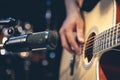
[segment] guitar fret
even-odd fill
[[[101,32],[100,37],[100,51],[103,50],[103,34]]]
[[[113,28],[114,27],[110,28],[110,46],[114,45],[113,44]]]
[[[94,42],[94,46],[93,44],[94,48],[93,49],[93,53],[96,53],[98,49],[97,45],[98,47],[98,42],[97,37],[96,35]]]
[[[120,24],[118,24],[118,29],[117,33],[118,31],[117,39],[117,43],[120,43]]]
[[[98,48],[98,37],[96,37],[95,42],[96,40],[95,44],[96,42],[95,52],[97,52]]]
[[[98,51],[100,51],[100,35],[98,35]]]
[[[105,47],[104,48],[104,43],[105,39],[104,41],[105,37],[104,33],[102,33],[102,51]]]
[[[117,26],[112,27],[109,29],[99,34],[95,37],[94,44],[93,52],[96,53],[103,50],[111,47],[116,45],[116,44],[120,43],[120,24],[115,25]]]
[[[101,34],[99,34],[99,43],[98,48],[99,46],[99,51],[101,51]]]
[[[110,41],[110,30],[109,32],[110,29],[107,30],[107,36],[108,34],[107,39],[107,49],[110,45],[109,46]]]
[[[105,34],[101,33],[101,50],[105,49],[104,48],[104,35]]]
[[[106,49],[106,31],[104,31],[104,49]]]
[[[113,30],[113,45],[117,44],[116,43],[116,25]]]
[[[110,41],[111,43],[110,38],[110,29],[108,29],[108,33],[109,37],[107,38],[109,38],[108,47],[110,47]]]
[[[119,25],[116,25],[116,44],[119,44],[117,43],[118,39],[118,29]]]
[[[110,46],[114,45],[113,44],[112,40],[113,34],[113,28],[110,28]]]

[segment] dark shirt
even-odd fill
[[[100,0],[84,0],[82,10],[89,11],[91,11]]]
[[[84,0],[82,10],[89,11],[91,11],[100,0]],[[117,3],[120,4],[120,0],[116,0]]]

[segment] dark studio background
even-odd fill
[[[24,58],[19,55],[19,53],[3,55],[2,56],[0,51],[0,80],[58,80],[60,64],[62,47],[61,46],[60,40],[59,39],[57,47],[55,50],[46,52],[42,51],[36,52],[32,52],[28,57],[24,57]],[[59,31],[59,29],[61,26],[65,18],[66,14],[65,9],[64,0],[0,0],[0,20],[5,19],[11,17],[15,18],[16,20],[20,20],[22,28],[25,29],[25,28],[24,24],[27,22],[31,25],[32,25],[33,32],[39,32],[44,31],[49,28],[51,30],[55,30]],[[83,0],[85,1],[83,5],[82,10],[91,11],[95,5],[96,5],[99,0]],[[52,11],[51,12],[52,16],[51,16],[50,20],[46,19],[45,16],[46,12],[48,9]],[[0,25],[0,43],[1,45],[1,40],[3,36],[2,29]],[[120,4],[120,0],[116,0],[119,2]],[[51,56],[52,54],[52,58]],[[44,61],[44,65],[43,63]],[[51,3],[48,3],[49,2]],[[47,5],[48,4],[50,5]]]
[[[14,19],[19,20],[22,22],[22,26],[24,30],[24,23],[26,22],[30,23],[33,27],[33,32],[40,32],[45,30],[48,28],[52,30],[57,30],[58,32],[66,15],[65,10],[64,0],[0,0],[0,20],[5,19],[11,17],[16,18]],[[0,55],[0,80],[58,80],[59,71],[61,55],[62,55],[61,52],[62,50],[60,40],[59,39],[58,44],[57,48],[54,51],[44,52],[34,52],[30,57],[24,58],[19,57],[21,56],[14,54],[16,55]],[[89,0],[85,0],[86,2],[84,5],[83,10],[90,11],[92,8],[99,0],[96,0],[96,2],[91,4],[90,2],[93,0],[87,1]],[[47,21],[45,17],[46,12],[48,9],[51,10],[51,14],[52,14],[50,21],[50,23],[47,23]],[[49,64],[44,66],[43,63],[42,65],[43,60],[47,60]],[[52,52],[56,55],[55,56],[54,58],[50,58],[50,56],[51,52]],[[2,30],[0,27],[0,40],[2,35],[1,34]],[[47,2],[50,2],[51,5],[47,5]],[[44,58],[40,58],[44,56],[46,57]],[[26,71],[26,67],[28,68]],[[43,53],[45,54],[42,54]]]
[[[65,13],[64,0],[0,0],[0,19],[5,19],[9,17],[12,17],[16,19],[17,20],[21,20],[23,23],[28,22],[32,25],[33,25],[33,30],[34,32],[38,32],[46,30],[48,25],[49,25],[49,29],[53,30],[57,30],[58,31],[65,17]],[[32,59],[31,57],[26,58],[22,58],[18,55],[3,55],[5,56],[0,55],[0,80],[58,80],[59,70],[60,61],[61,55],[61,48],[60,41],[58,41],[58,45],[57,47],[54,51],[44,52],[36,52],[32,54]],[[52,13],[52,16],[50,20],[50,24],[47,24],[47,19],[46,21],[45,14],[47,9],[50,9]],[[46,58],[45,58],[48,62],[49,63],[47,66],[43,66],[42,64],[42,60],[44,60],[39,58],[44,55],[40,54],[42,53],[46,53],[44,54]],[[30,62],[30,65],[26,67],[29,67],[29,70],[26,71],[25,69],[26,65],[26,61]],[[55,54],[55,58],[50,58],[49,56],[51,52],[54,52]],[[52,4],[48,6],[46,3],[48,1],[52,2],[50,3]],[[2,31],[1,29],[0,31]],[[24,26],[23,27],[24,29]]]
[[[65,13],[64,6],[64,0],[34,0],[36,1],[32,0],[0,0],[1,1],[0,4],[0,17],[2,18],[13,17],[17,19],[21,19],[23,21],[27,21],[34,25],[35,27],[34,26],[34,31],[38,31],[45,30],[46,28],[46,24],[45,15],[46,11],[48,8],[51,9],[52,13],[51,25],[55,25],[56,24],[59,26],[56,26],[58,29],[61,24],[61,22],[64,18]],[[49,6],[46,5],[47,1],[50,1],[51,3],[51,5]],[[52,27],[54,26],[50,26]]]
[[[41,52],[43,51],[38,52],[34,52],[29,56],[25,58],[20,57],[19,54],[20,53],[16,54],[13,53],[13,55],[9,54],[7,55],[0,55],[0,80],[58,80],[60,64],[61,54],[62,49],[61,44],[59,39],[57,47],[55,50],[46,52]],[[24,30],[24,25],[26,22],[30,23],[33,27],[33,32],[39,32],[44,31],[48,28],[51,30],[55,30],[59,31],[59,29],[61,26],[64,20],[66,15],[65,10],[64,0],[0,0],[0,20],[5,19],[11,17],[16,18],[14,19],[19,20],[23,23],[21,25],[23,28]],[[96,5],[99,0],[89,0],[85,0],[85,2],[83,5],[82,10],[91,11],[92,8]],[[47,20],[48,21],[45,17],[46,12],[48,9],[51,10],[51,14],[52,14],[51,18],[47,24]],[[2,35],[2,28],[0,28],[0,41],[1,43]],[[48,64],[47,65],[43,65],[43,61],[46,60],[47,60]],[[51,53],[55,53],[54,54],[52,58],[50,57]],[[50,2],[51,5],[47,5],[48,3],[46,2]],[[120,2],[119,0],[116,1]],[[92,2],[94,1],[94,3]]]

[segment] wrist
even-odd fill
[[[65,0],[66,7],[66,11],[67,15],[75,13],[79,13],[80,11],[79,2],[78,4],[76,0]]]

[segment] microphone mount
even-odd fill
[[[30,51],[45,50],[54,50],[56,48],[58,39],[58,35],[56,31],[47,30],[47,31],[33,33],[21,35],[16,25],[19,25],[17,24],[16,24],[16,20],[13,18],[7,18],[9,19],[1,20],[0,21],[0,25],[4,25],[3,26],[8,28],[8,34],[10,35],[7,40],[6,40],[4,44],[0,44],[0,49],[7,49],[5,50],[15,52]]]
[[[17,21],[13,18],[9,17],[11,18],[3,19],[0,20],[0,25],[2,25],[8,28],[8,34],[11,36],[19,36],[20,34],[20,33],[16,27],[15,26],[17,25]]]

